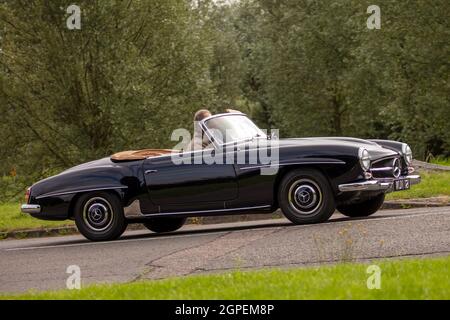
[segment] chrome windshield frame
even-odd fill
[[[236,113],[225,113],[213,115],[204,119],[200,121],[200,126],[202,130],[206,135],[213,145],[214,145],[215,149],[219,149],[224,147],[224,146],[243,143],[247,142],[252,140],[249,138],[247,138],[230,142],[224,143],[218,143],[218,142],[210,131],[206,124],[206,122],[212,119],[223,117],[234,116],[241,116],[245,117],[255,125],[255,127],[263,133],[265,133],[250,119],[249,119],[247,115],[243,113],[239,113],[235,112]],[[265,139],[267,139],[267,134],[265,134]]]

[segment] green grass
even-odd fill
[[[410,190],[391,193],[385,198],[389,200],[398,199],[428,198],[430,197],[445,196],[450,196],[450,172],[427,172],[419,172],[422,178],[422,182],[417,185],[413,185]]]
[[[55,227],[67,225],[73,225],[73,221],[46,221],[37,219],[32,217],[25,213],[21,213],[19,204],[0,204],[0,232],[12,231],[16,230],[31,229],[45,227]]]
[[[369,264],[344,264],[283,270],[277,269],[243,272],[239,271],[227,273],[210,275],[199,275],[161,280],[143,281],[123,284],[93,285],[80,290],[70,290],[39,292],[32,292],[21,295],[9,296],[0,296],[3,299],[450,299],[450,257],[409,260],[411,259],[380,261],[371,262],[381,267],[381,288],[369,290],[367,286],[367,280],[370,275],[366,272]]]
[[[431,160],[430,162],[434,164],[444,165],[446,166],[450,166],[450,158],[445,158],[440,157],[432,159]]]

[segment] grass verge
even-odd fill
[[[432,159],[431,160],[430,162],[434,164],[442,165],[446,166],[450,166],[450,158],[447,158],[440,157]]]
[[[369,290],[367,286],[367,279],[372,275],[367,273],[368,264],[356,263],[348,263],[325,266],[301,268],[284,270],[276,269],[244,272],[240,271],[221,274],[192,276],[162,280],[142,281],[124,284],[95,285],[79,290],[50,291],[38,293],[30,293],[13,296],[0,296],[1,299],[450,299],[450,256],[441,258],[407,259],[371,262],[381,267],[381,288]]]
[[[0,232],[6,232],[18,230],[30,229],[50,227],[58,227],[62,226],[73,225],[73,221],[46,221],[37,219],[30,216],[21,212],[19,204],[0,204]]]
[[[419,173],[421,175],[422,181],[420,184],[412,186],[410,190],[391,193],[387,195],[386,200],[400,199],[406,199],[425,198],[441,196],[450,196],[450,172],[431,172],[423,171]]]

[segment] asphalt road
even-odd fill
[[[129,231],[119,241],[95,243],[89,242],[80,236],[72,236],[19,240],[0,240],[0,293],[25,291],[31,289],[39,290],[65,288],[68,275],[66,271],[69,265],[78,265],[81,270],[82,285],[101,282],[127,282],[142,279],[155,279],[206,272],[252,268],[301,266],[347,260],[369,260],[382,257],[401,257],[450,254],[450,207],[400,210],[383,210],[368,218],[351,220],[337,213],[325,224],[295,226],[283,219],[201,226],[188,225],[175,233],[160,235],[143,231]]]

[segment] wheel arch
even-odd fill
[[[316,164],[304,164],[288,165],[280,167],[275,178],[273,186],[273,205],[275,209],[280,207],[279,206],[278,191],[281,183],[284,177],[290,172],[300,169],[310,169],[315,170],[321,173],[325,177],[329,184],[331,189],[333,190],[332,185],[331,179],[326,169],[319,163]],[[333,195],[336,199],[336,196],[333,192]]]
[[[75,212],[75,207],[78,201],[83,195],[95,192],[104,192],[117,196],[120,200],[120,201],[124,207],[125,205],[124,201],[125,197],[125,194],[124,189],[116,188],[107,188],[109,189],[104,189],[92,191],[81,191],[75,194],[71,200],[69,204],[68,213],[68,217],[69,219],[73,219]]]

